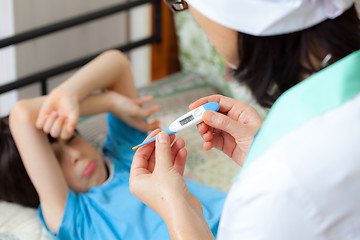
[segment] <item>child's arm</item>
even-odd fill
[[[92,92],[99,89],[106,89],[115,91],[129,98],[137,98],[137,93],[132,73],[130,64],[126,56],[121,52],[117,50],[108,50],[97,57],[83,67],[70,78],[58,87],[65,90],[71,94],[76,95],[80,101],[82,100]]]
[[[48,99],[43,105],[36,123],[38,128],[42,129],[46,132],[51,133],[53,124],[47,122],[47,117],[54,112],[59,116],[64,118],[65,131],[62,131],[60,136],[65,139],[71,136],[78,120],[79,115],[79,111],[77,103],[81,101],[95,90],[102,89],[109,90],[121,94],[123,98],[118,98],[119,102],[114,108],[122,115],[118,116],[128,124],[143,131],[146,131],[158,125],[158,123],[145,124],[141,119],[149,117],[154,111],[160,110],[158,106],[148,109],[143,109],[138,106],[152,100],[152,98],[137,99],[137,94],[129,62],[125,55],[116,50],[111,50],[102,54],[79,70],[76,74],[51,92]],[[93,102],[95,107],[100,103]],[[130,98],[133,103],[128,103]],[[58,136],[52,134],[53,138]],[[132,119],[128,118],[132,115]]]

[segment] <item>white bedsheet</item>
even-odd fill
[[[37,209],[28,208],[15,204],[2,201],[0,203],[0,240],[19,240],[23,239],[30,240],[44,240],[53,239],[50,234],[48,234],[46,230],[42,225],[38,217]]]

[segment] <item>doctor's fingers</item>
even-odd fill
[[[137,175],[136,171],[140,171],[142,174],[145,168],[150,173],[152,173],[155,165],[155,158],[154,154],[155,148],[155,144],[156,143],[152,142],[141,147],[136,151],[134,156],[131,168],[131,175]],[[146,141],[160,132],[160,129],[156,129],[149,134],[144,141]]]
[[[159,173],[163,173],[167,172],[172,169],[173,165],[173,157],[171,151],[171,145],[170,138],[168,134],[164,132],[160,132],[157,136],[156,138],[155,149],[155,162],[156,160],[155,172],[158,171]]]
[[[162,136],[158,137],[156,142],[155,157],[156,164],[155,168],[158,169],[158,173],[162,174],[174,170],[182,176],[184,172],[187,154],[187,150],[185,148],[185,141],[180,138],[178,139],[171,145],[175,138],[174,134],[170,136],[170,145],[167,141],[167,133],[161,133]],[[169,150],[170,147],[170,152]]]
[[[174,169],[182,176],[183,176],[186,162],[187,154],[187,150],[184,148],[180,148],[175,157],[174,164]]]
[[[222,151],[230,157],[232,158],[232,157],[234,150],[237,146],[237,142],[236,142],[234,137],[228,133],[224,131],[223,130],[221,134],[214,133],[213,136],[213,138],[209,141],[203,143],[203,147],[205,151],[215,148],[219,150]]]
[[[209,95],[211,96],[207,96],[199,99],[189,105],[189,109],[192,110],[206,103],[211,102],[218,102],[220,106],[220,101],[222,97],[225,97],[221,95]]]
[[[173,158],[174,160],[177,154],[178,154],[179,150],[185,147],[185,143],[183,139],[180,138],[178,139],[172,144],[171,149],[171,154]]]
[[[211,102],[216,102],[218,103],[220,107],[218,112],[220,112],[224,114],[226,114],[235,108],[240,110],[240,111],[249,107],[249,106],[243,103],[231,98],[220,95],[213,95],[201,98],[189,105],[189,109],[192,110],[206,103]]]
[[[155,152],[155,150],[154,150],[149,158],[148,163],[148,170],[152,173],[154,171],[156,163]],[[177,153],[178,149],[176,151],[176,148],[172,149],[174,148],[172,147],[171,153],[173,157],[175,157]],[[170,138],[170,143],[171,143],[175,140],[175,136],[173,135],[171,135]],[[174,146],[178,140],[172,145]],[[154,142],[150,144],[155,144]]]
[[[207,125],[207,124],[203,122],[197,125],[198,129],[198,130],[200,134],[205,142],[209,141],[213,138],[213,134],[221,134],[222,130],[218,129],[216,129]]]
[[[235,138],[237,138],[253,134],[253,128],[249,125],[243,124],[239,122],[234,120],[227,116],[223,114],[212,111],[206,111],[203,115],[204,122],[209,126],[214,128],[214,131],[219,130],[225,131],[231,135]]]
[[[138,163],[137,164],[135,160],[136,158],[138,162],[146,165],[141,166],[142,167],[147,169],[152,173],[155,167],[156,162],[155,161],[155,142],[152,142],[141,147],[137,150],[134,156],[133,164],[135,168],[139,168],[140,166]],[[160,129],[156,129],[149,134],[144,141],[146,141],[151,138],[157,135],[160,131]],[[173,142],[175,138],[175,135],[171,135],[170,138],[170,142]]]

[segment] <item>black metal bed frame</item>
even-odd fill
[[[135,0],[133,1],[124,3],[93,12],[41,27],[24,32],[5,39],[0,39],[0,48],[2,48],[20,43],[69,28],[85,23],[130,9],[144,4],[151,3],[153,4],[154,14],[154,24],[153,28],[154,30],[152,35],[146,38],[134,42],[130,42],[126,44],[112,48],[125,52],[147,44],[160,42],[161,38],[161,0]],[[41,94],[44,95],[48,93],[47,81],[49,78],[77,68],[81,67],[94,58],[106,49],[98,53],[94,54],[44,70],[16,80],[0,86],[0,94],[16,89],[21,88],[34,83],[41,82]]]

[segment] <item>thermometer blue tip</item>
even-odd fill
[[[220,107],[218,103],[216,102],[211,102],[207,103],[203,105],[201,106],[203,106],[205,110],[218,111]]]

